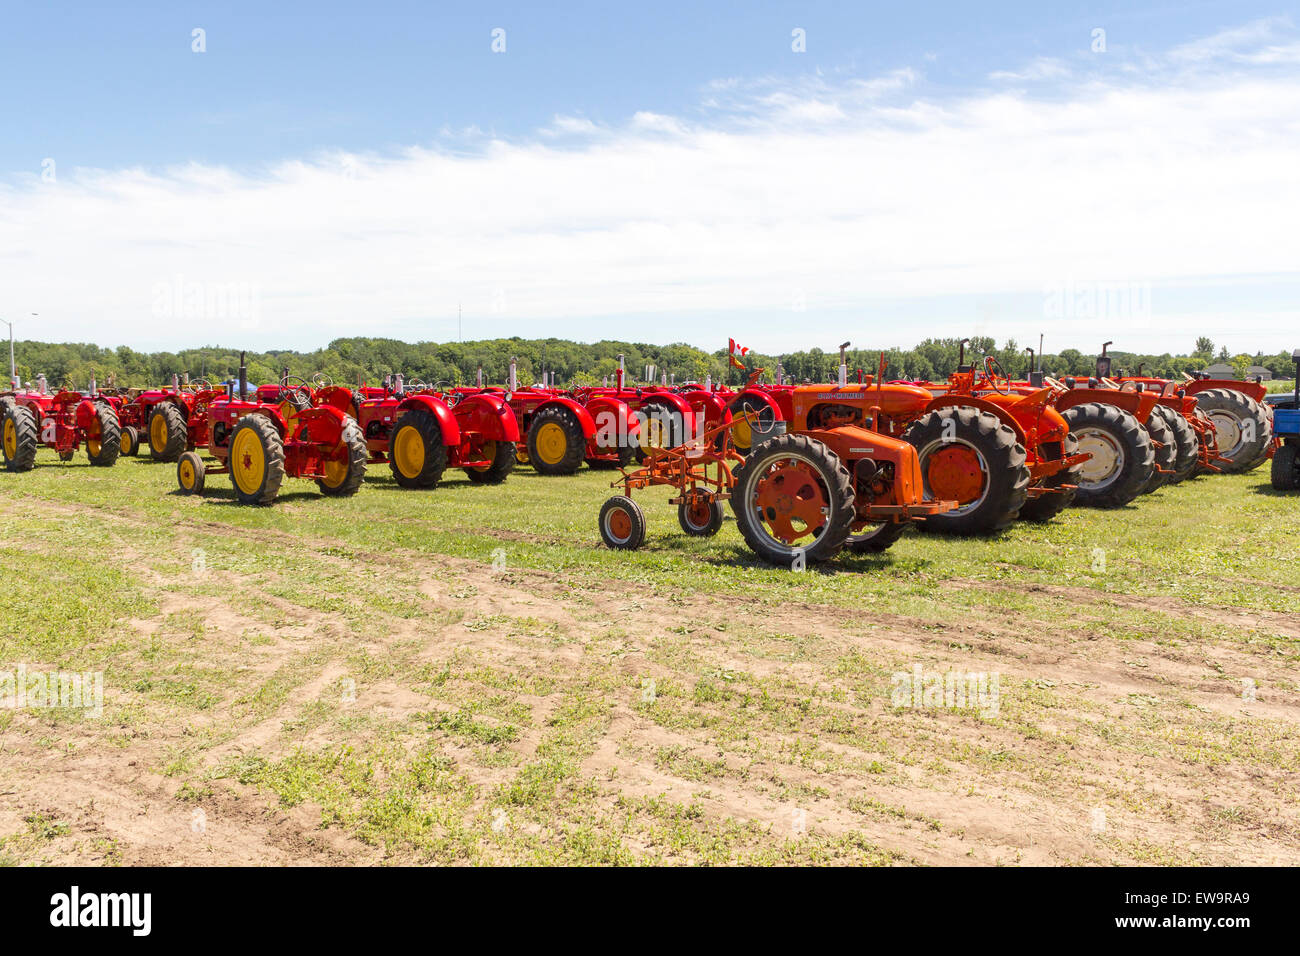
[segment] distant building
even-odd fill
[[[1252,381],[1258,377],[1265,381],[1270,381],[1273,377],[1272,372],[1267,368],[1257,365],[1253,365],[1248,368],[1247,378]]]
[[[1225,363],[1215,363],[1203,370],[1209,377],[1219,379],[1237,379],[1237,373],[1232,365]],[[1263,366],[1253,365],[1248,368],[1246,380],[1253,381],[1258,377],[1266,381],[1273,379],[1272,372]]]

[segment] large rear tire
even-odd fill
[[[250,414],[239,420],[231,433],[228,462],[237,501],[242,504],[255,505],[269,505],[274,502],[285,475],[285,457],[282,438],[273,423],[263,414]]]
[[[323,494],[334,497],[347,497],[355,494],[363,484],[369,454],[364,434],[356,421],[349,417],[344,426],[341,437],[342,448],[337,458],[324,464],[325,477],[317,480],[317,485]]]
[[[926,530],[965,535],[997,532],[1015,521],[1026,502],[1031,476],[1024,447],[1017,441],[1015,432],[992,413],[969,407],[949,406],[926,413],[909,426],[902,437],[917,449],[927,498],[959,501],[959,508],[924,519],[922,526]]]
[[[1041,484],[1044,488],[1053,489],[1035,497],[1029,497],[1020,510],[1020,519],[1039,523],[1049,521],[1074,503],[1077,489],[1055,490],[1066,484],[1077,486],[1081,466],[1077,464],[1044,479]],[[1078,441],[1068,433],[1060,449],[1062,459],[1078,453]]]
[[[119,421],[115,412],[108,404],[98,404],[96,408],[96,418],[92,432],[86,434],[86,450],[90,465],[97,467],[112,467],[116,462],[120,453],[120,441],[121,437]]]
[[[516,443],[503,441],[485,442],[483,451],[485,458],[492,462],[489,466],[465,469],[467,477],[473,482],[481,484],[499,484],[504,482],[516,465]]]
[[[1219,454],[1230,461],[1217,463],[1224,473],[1242,473],[1259,466],[1266,456],[1268,443],[1273,439],[1267,411],[1252,398],[1233,389],[1219,388],[1196,393],[1197,407],[1205,413],[1215,428]]]
[[[841,550],[847,541],[856,511],[852,478],[838,456],[822,443],[805,435],[782,435],[761,443],[734,472],[735,482],[730,502],[739,529],[749,547],[764,561],[787,568],[828,560]]]
[[[1165,417],[1159,413],[1160,406],[1156,406],[1148,417],[1145,426],[1152,440],[1154,456],[1152,474],[1142,493],[1150,493],[1165,485],[1173,476],[1177,465],[1178,448],[1174,434]]]
[[[1300,445],[1288,442],[1276,450],[1272,459],[1271,472],[1271,482],[1273,489],[1281,491],[1292,491],[1300,489]]]
[[[14,472],[26,472],[34,467],[39,438],[39,432],[35,416],[28,408],[11,402],[5,410],[1,425],[3,454],[7,470]]]
[[[188,446],[188,430],[183,414],[177,405],[169,401],[163,401],[154,407],[150,415],[148,427],[150,450],[153,461],[176,462]]]
[[[851,534],[845,543],[844,549],[856,554],[873,554],[882,553],[892,546],[908,529],[910,522],[891,522],[887,521],[855,534]]]
[[[552,406],[538,411],[533,417],[528,430],[527,441],[528,460],[539,474],[554,476],[574,474],[581,467],[586,453],[586,438],[580,423],[569,409],[559,406]]]
[[[1093,458],[1081,465],[1076,501],[1079,505],[1095,507],[1119,507],[1127,504],[1140,495],[1150,480],[1155,458],[1154,448],[1149,434],[1133,415],[1114,405],[1093,402],[1074,406],[1063,413],[1072,434],[1078,442],[1080,451],[1092,454]]]
[[[448,456],[439,422],[433,414],[421,408],[412,408],[399,418],[389,437],[389,462],[394,479],[400,487],[411,489],[434,488],[447,468]]]
[[[1196,433],[1189,422],[1180,412],[1169,406],[1157,405],[1155,411],[1163,415],[1172,432],[1177,449],[1173,475],[1168,478],[1168,485],[1178,484],[1190,477],[1195,471],[1199,455],[1199,444]]]

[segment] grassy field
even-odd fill
[[[1273,494],[1266,474],[1207,478],[1157,492],[1118,512],[1071,511],[1047,526],[1018,525],[996,540],[961,540],[911,533],[883,557],[848,557],[798,575],[755,562],[730,520],[714,540],[687,539],[664,492],[638,494],[651,522],[647,547],[630,555],[600,545],[595,514],[610,490],[604,472],[545,480],[522,468],[501,488],[474,487],[457,474],[432,493],[400,491],[381,465],[355,499],[329,500],[299,481],[269,510],[235,506],[226,476],[211,476],[206,498],[176,495],[173,466],[132,459],[101,471],[42,452],[35,472],[0,475],[1,670],[103,672],[103,715],[68,709],[0,709],[0,863],[708,863],[1239,864],[1300,862],[1300,616],[1300,497]],[[893,699],[898,678],[914,672],[996,676],[996,706]]]

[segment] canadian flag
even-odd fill
[[[731,366],[740,369],[744,369],[745,367],[742,361],[737,357],[737,353],[742,357],[750,350],[747,347],[739,346],[734,339],[729,338],[729,357]]]

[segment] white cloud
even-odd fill
[[[523,323],[537,335],[658,339],[667,327],[707,347],[741,327],[756,347],[776,349],[841,341],[845,323],[902,345],[979,320],[977,307],[910,327],[894,318],[882,302],[1039,297],[1045,285],[1066,280],[1151,283],[1157,289],[1150,328],[1097,330],[1132,347],[1181,348],[1197,313],[1162,313],[1160,291],[1208,278],[1296,277],[1300,75],[1249,61],[1289,42],[1275,22],[1250,43],[1233,37],[1234,65],[1205,70],[1187,53],[1175,78],[1131,69],[1058,82],[1041,94],[1002,90],[955,98],[918,92],[922,77],[906,69],[872,80],[815,78],[793,87],[720,81],[698,113],[678,117],[642,111],[619,127],[559,116],[532,141],[475,140],[473,149],[412,148],[395,155],[327,154],[253,174],[198,165],[166,170],[59,170],[56,184],[31,179],[0,189],[0,255],[6,277],[4,300],[17,312],[41,311],[44,338],[173,347],[215,342],[309,347],[348,334],[449,337],[458,302],[473,316]],[[258,289],[259,323],[203,326],[153,316],[157,288],[177,278],[212,285],[237,284]],[[1263,347],[1281,348],[1294,336],[1297,314],[1271,301],[1237,322]],[[1037,339],[1042,313],[1008,311],[987,327],[988,334]],[[1206,302],[1203,315],[1233,314],[1232,302]],[[808,312],[789,312],[795,290]]]

